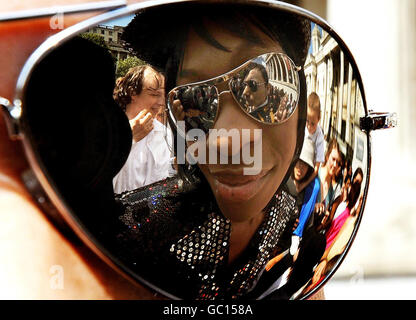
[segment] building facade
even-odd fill
[[[118,61],[123,60],[133,55],[129,51],[125,49],[121,36],[124,30],[124,28],[120,26],[113,26],[99,25],[95,27],[87,30],[87,33],[90,33],[99,35],[103,38],[110,50],[113,55]]]
[[[362,133],[359,126],[360,117],[364,116],[364,106],[358,81],[351,65],[340,48],[337,42],[326,32],[313,23],[310,51],[305,63],[304,70],[306,78],[307,90],[308,97],[311,92],[316,92],[320,98],[321,108],[321,114],[320,125],[324,133],[327,144],[332,138],[336,138],[345,157],[352,165],[354,171],[359,166],[364,172],[367,168],[367,139],[366,134]]]

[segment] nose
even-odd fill
[[[165,94],[160,94],[162,95],[158,96],[157,102],[159,105],[164,107],[165,105]]]
[[[250,95],[251,94],[251,90],[250,90],[248,85],[245,85],[243,92],[243,96],[246,97]]]
[[[239,106],[232,96],[230,92],[226,91],[221,93],[219,99],[219,105],[217,118],[212,129],[217,129],[217,136],[214,136],[214,139],[208,139],[208,144],[209,148],[216,148],[218,154],[227,154],[228,158],[241,157],[242,150],[245,148],[250,148],[250,154],[252,154],[255,145],[261,137],[254,135],[254,129],[261,129],[259,125],[253,120],[248,117]],[[245,130],[249,130],[250,134],[249,138],[242,139],[244,134],[246,135],[248,131]]]

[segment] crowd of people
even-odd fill
[[[363,199],[361,188],[364,176],[362,170],[359,166],[352,175],[351,160],[345,158],[335,137],[327,143],[326,152],[324,147],[325,141],[322,129],[319,124],[320,118],[320,104],[318,95],[313,92],[308,97],[307,117],[304,142],[300,156],[295,166],[290,180],[287,185],[291,193],[297,197],[297,201],[299,213],[296,226],[292,235],[290,247],[268,262],[266,269],[269,273],[279,262],[286,261],[289,273],[283,273],[280,290],[282,295],[303,288],[299,293],[305,294],[318,285],[333,268],[346,247],[351,236],[361,208]]]

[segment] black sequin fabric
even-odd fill
[[[294,199],[289,193],[282,191],[275,195],[264,214],[264,218],[245,250],[234,262],[228,264],[228,257],[232,224],[220,211],[209,188],[201,186],[200,181],[189,183],[177,178],[170,178],[155,184],[116,196],[116,200],[122,204],[126,211],[119,218],[126,227],[118,236],[120,257],[145,279],[153,283],[162,289],[180,298],[187,298],[203,300],[232,299],[243,297],[254,288],[267,262],[284,247],[298,213]]]

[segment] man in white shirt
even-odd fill
[[[148,65],[135,67],[130,69],[124,77],[118,79],[116,85],[114,92],[114,97],[116,101],[124,110],[129,120],[132,131],[133,138],[131,151],[127,160],[123,167],[113,180],[114,192],[119,193],[136,189],[168,177],[171,169],[171,153],[168,140],[171,140],[171,132],[162,123],[157,120],[157,117],[160,112],[164,112],[165,102],[164,76]]]

